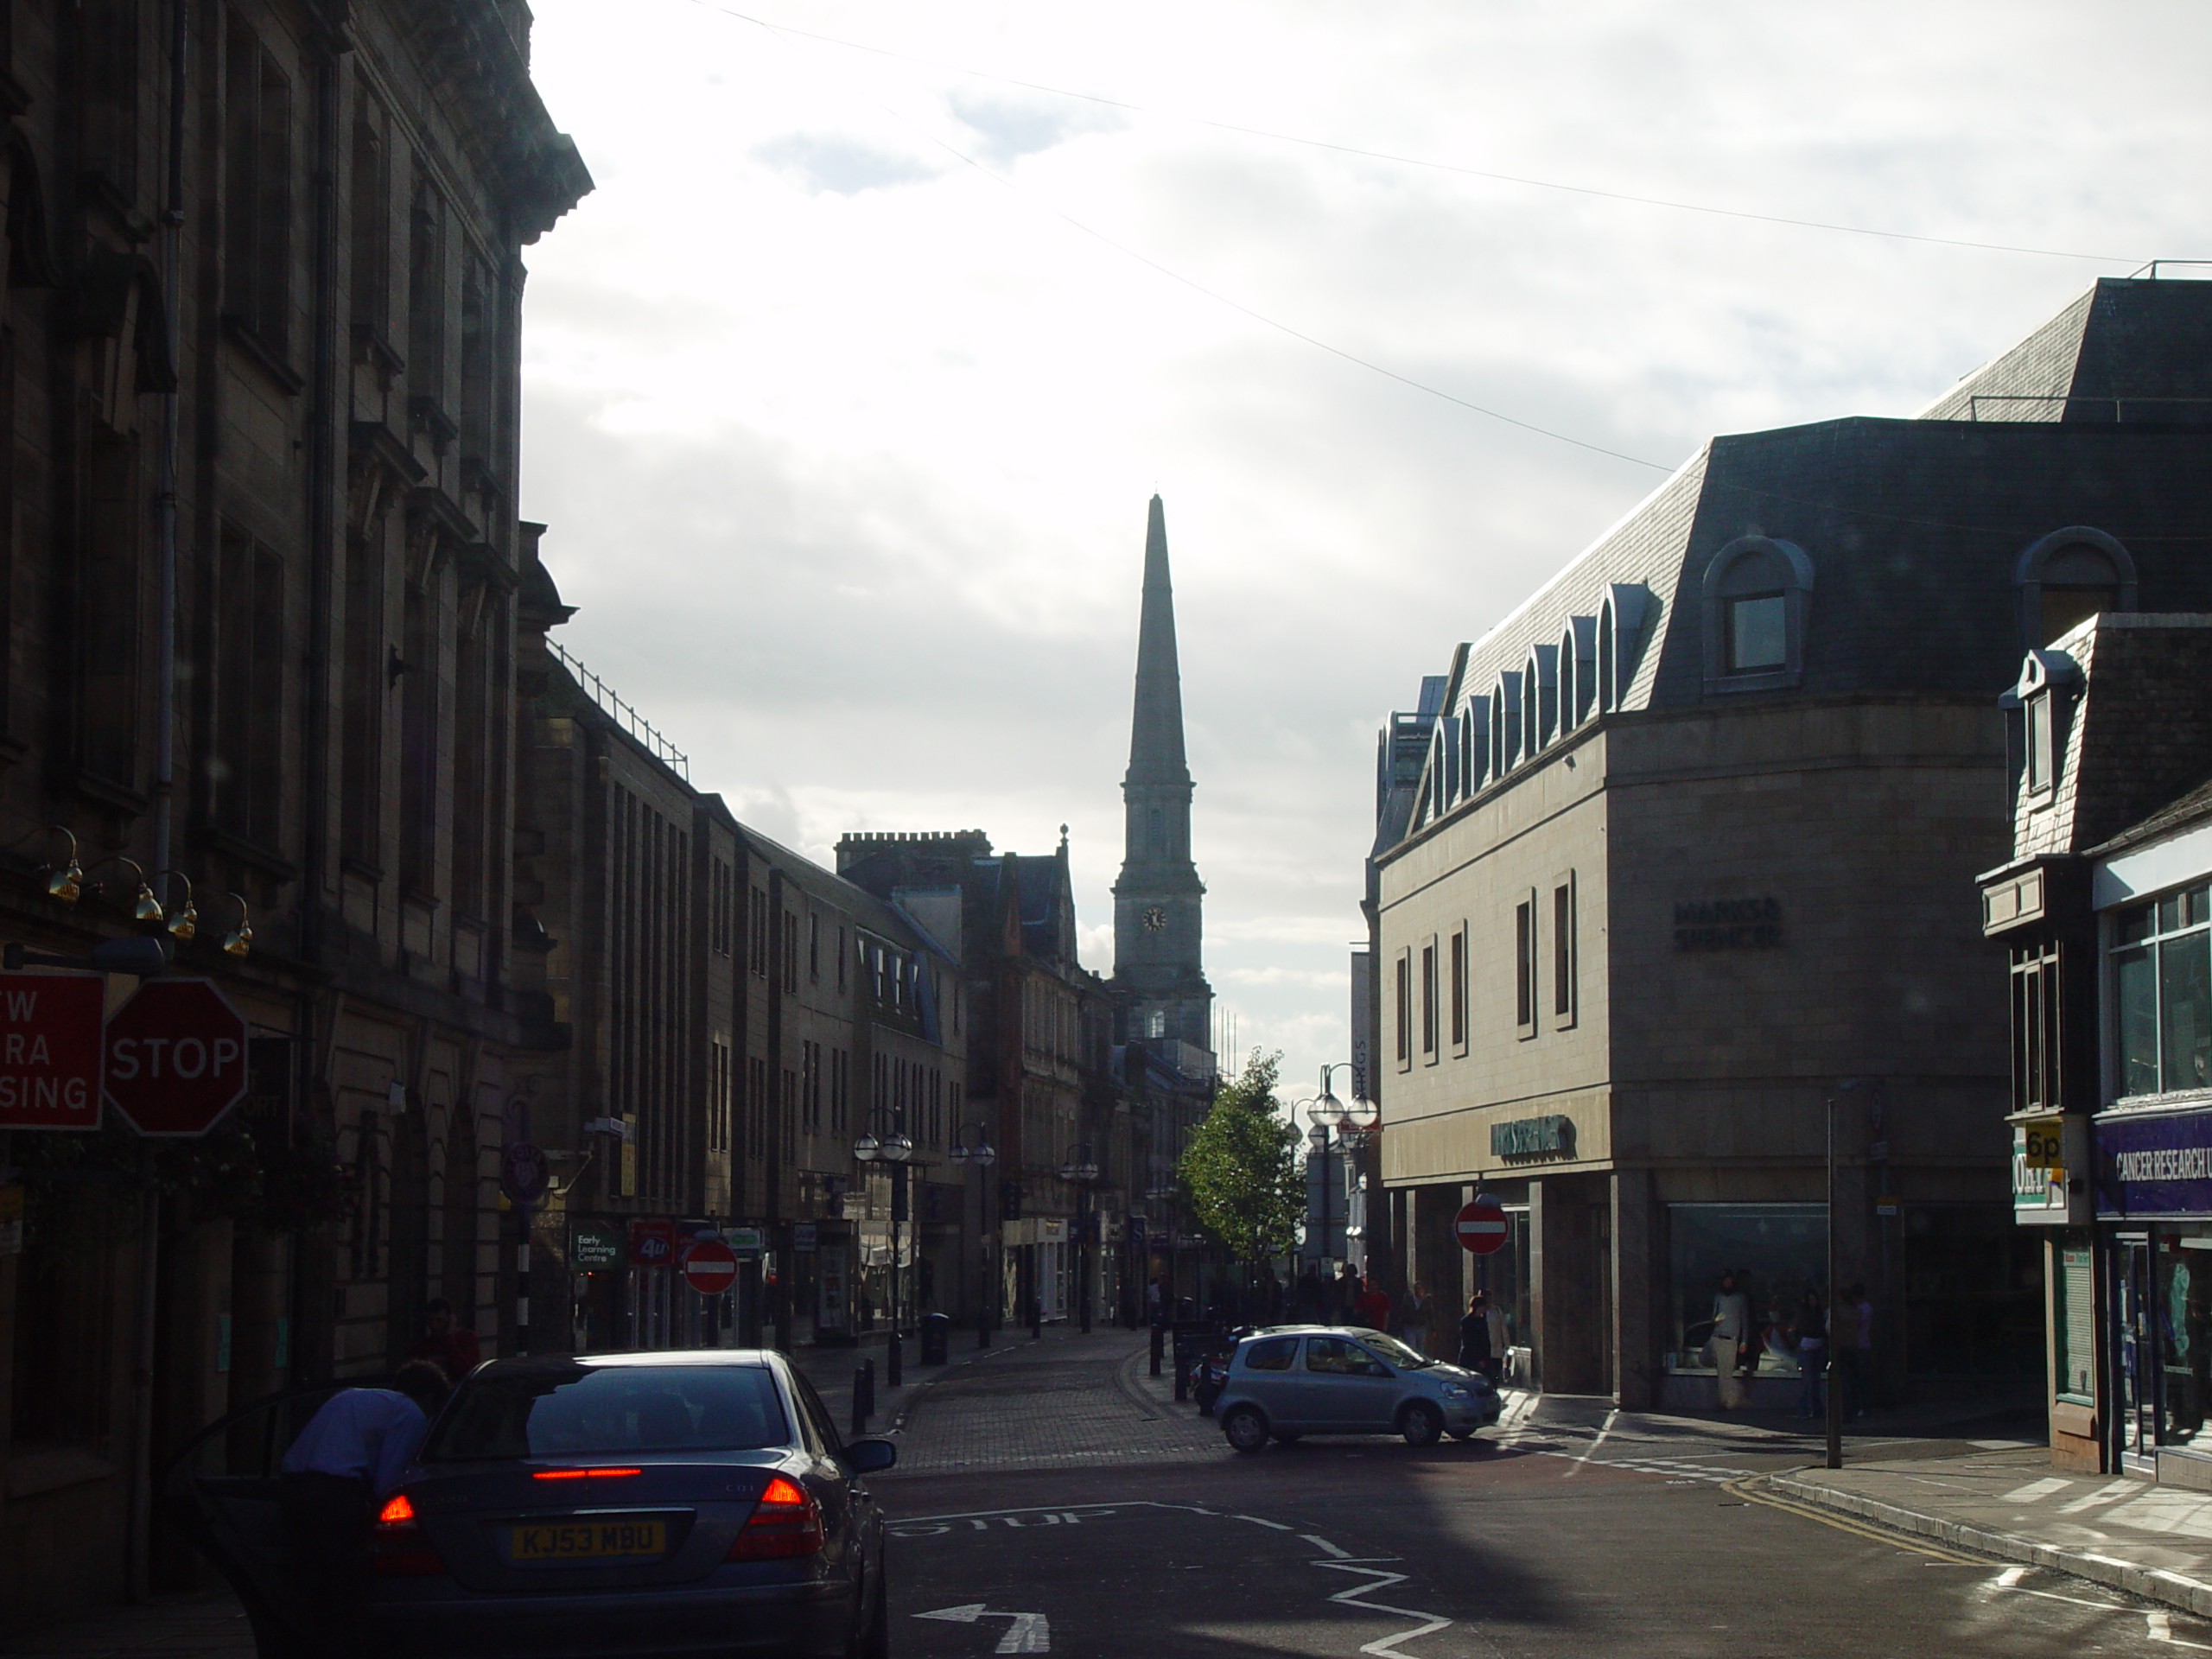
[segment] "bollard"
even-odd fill
[[[1161,1374],[1165,1334],[1164,1327],[1155,1322],[1151,1330],[1149,1360],[1149,1375],[1154,1378]]]
[[[866,1435],[868,1425],[868,1376],[865,1368],[856,1365],[852,1390],[851,1419],[851,1433],[855,1438]]]
[[[901,1387],[903,1379],[903,1351],[900,1334],[895,1325],[888,1337],[887,1359],[887,1386],[894,1389]]]

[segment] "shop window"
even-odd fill
[[[1712,1373],[1717,1370],[1711,1342],[1722,1276],[1730,1274],[1747,1301],[1754,1369],[1761,1373],[1795,1375],[1798,1369],[1788,1329],[1807,1292],[1822,1287],[1826,1273],[1827,1224],[1825,1206],[1810,1204],[1687,1204],[1669,1205],[1670,1331],[1668,1367],[1672,1371]]]
[[[1813,565],[1802,550],[1789,542],[1751,535],[1730,542],[1707,565],[1703,582],[1705,679],[1707,693],[1789,689],[1802,682],[1806,620],[1814,581]]]
[[[2040,537],[2023,551],[2016,565],[2015,578],[2022,642],[2030,648],[2048,647],[2053,640],[2090,617],[2110,610],[2132,611],[2137,604],[2137,575],[2131,555],[2114,537],[2088,526],[2070,526]]]
[[[2094,1405],[2095,1399],[2096,1363],[2094,1249],[2088,1243],[2059,1244],[2054,1251],[2052,1330],[2056,1345],[2056,1393],[2060,1398]]]
[[[2109,1081],[2119,1098],[2212,1087],[2212,931],[2207,886],[2201,885],[2121,910],[2114,918],[2111,970],[2113,1059]]]

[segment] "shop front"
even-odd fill
[[[2098,1243],[2102,1246],[2109,1422],[2103,1433],[2112,1467],[2196,1488],[2212,1488],[2212,1102],[2187,1106],[2108,1109],[2092,1121]],[[2067,1334],[2080,1316],[2071,1306],[2055,1309],[2054,1336],[2068,1375],[2079,1384],[2094,1374],[2089,1357],[2074,1353]],[[2065,1273],[2054,1281],[2061,1303],[2080,1300],[2081,1286],[2069,1255]]]

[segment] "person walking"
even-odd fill
[[[1492,1376],[1493,1351],[1486,1294],[1478,1290],[1470,1300],[1466,1312],[1459,1323],[1459,1338],[1456,1363],[1463,1369]]]
[[[1351,1261],[1345,1261],[1333,1281],[1330,1322],[1338,1325],[1353,1324],[1357,1319],[1357,1300],[1363,1290],[1362,1278]]]
[[[1827,1310],[1818,1292],[1809,1289],[1805,1294],[1795,1322],[1796,1350],[1800,1369],[1801,1388],[1799,1418],[1810,1419],[1819,1415],[1823,1403],[1822,1378],[1827,1355]]]
[[[1430,1325],[1432,1312],[1423,1284],[1416,1281],[1410,1287],[1405,1301],[1399,1311],[1401,1340],[1417,1352],[1425,1353],[1431,1343]]]
[[[1718,1379],[1718,1408],[1724,1412],[1737,1409],[1745,1403],[1745,1393],[1738,1369],[1750,1327],[1750,1304],[1733,1272],[1723,1272],[1713,1304],[1712,1327],[1707,1347]]]
[[[1363,1279],[1355,1279],[1353,1282],[1357,1289],[1353,1304],[1353,1323],[1370,1330],[1387,1332],[1389,1327],[1391,1302],[1378,1277],[1370,1276]]]
[[[410,1351],[409,1358],[434,1363],[453,1382],[466,1377],[480,1362],[480,1353],[478,1338],[473,1330],[457,1325],[451,1303],[442,1297],[432,1300],[425,1307],[425,1332]]]
[[[331,1396],[302,1429],[280,1462],[279,1501],[284,1523],[296,1551],[296,1566],[303,1601],[321,1611],[321,1651],[334,1656],[359,1653],[359,1621],[354,1614],[366,1582],[368,1540],[377,1503],[396,1486],[450,1388],[445,1372],[429,1361],[411,1360],[399,1368],[388,1389],[352,1388]]]
[[[1298,1279],[1296,1289],[1296,1309],[1302,1321],[1320,1322],[1325,1310],[1325,1290],[1318,1265],[1309,1262]]]

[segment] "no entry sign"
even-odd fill
[[[101,1122],[101,1032],[105,984],[98,974],[0,973],[0,1128],[92,1130]]]
[[[1504,1244],[1508,1233],[1508,1224],[1503,1208],[1493,1198],[1480,1197],[1460,1208],[1455,1218],[1455,1232],[1464,1248],[1478,1255],[1495,1252]]]
[[[107,1098],[143,1135],[191,1137],[207,1133],[245,1092],[247,1078],[247,1029],[245,1021],[213,982],[202,979],[157,979],[146,982],[108,1022],[105,1048],[105,1079]]]
[[[693,1290],[706,1295],[717,1294],[728,1288],[737,1275],[737,1257],[734,1250],[719,1238],[702,1237],[693,1241],[683,1260],[683,1271],[687,1281]]]

